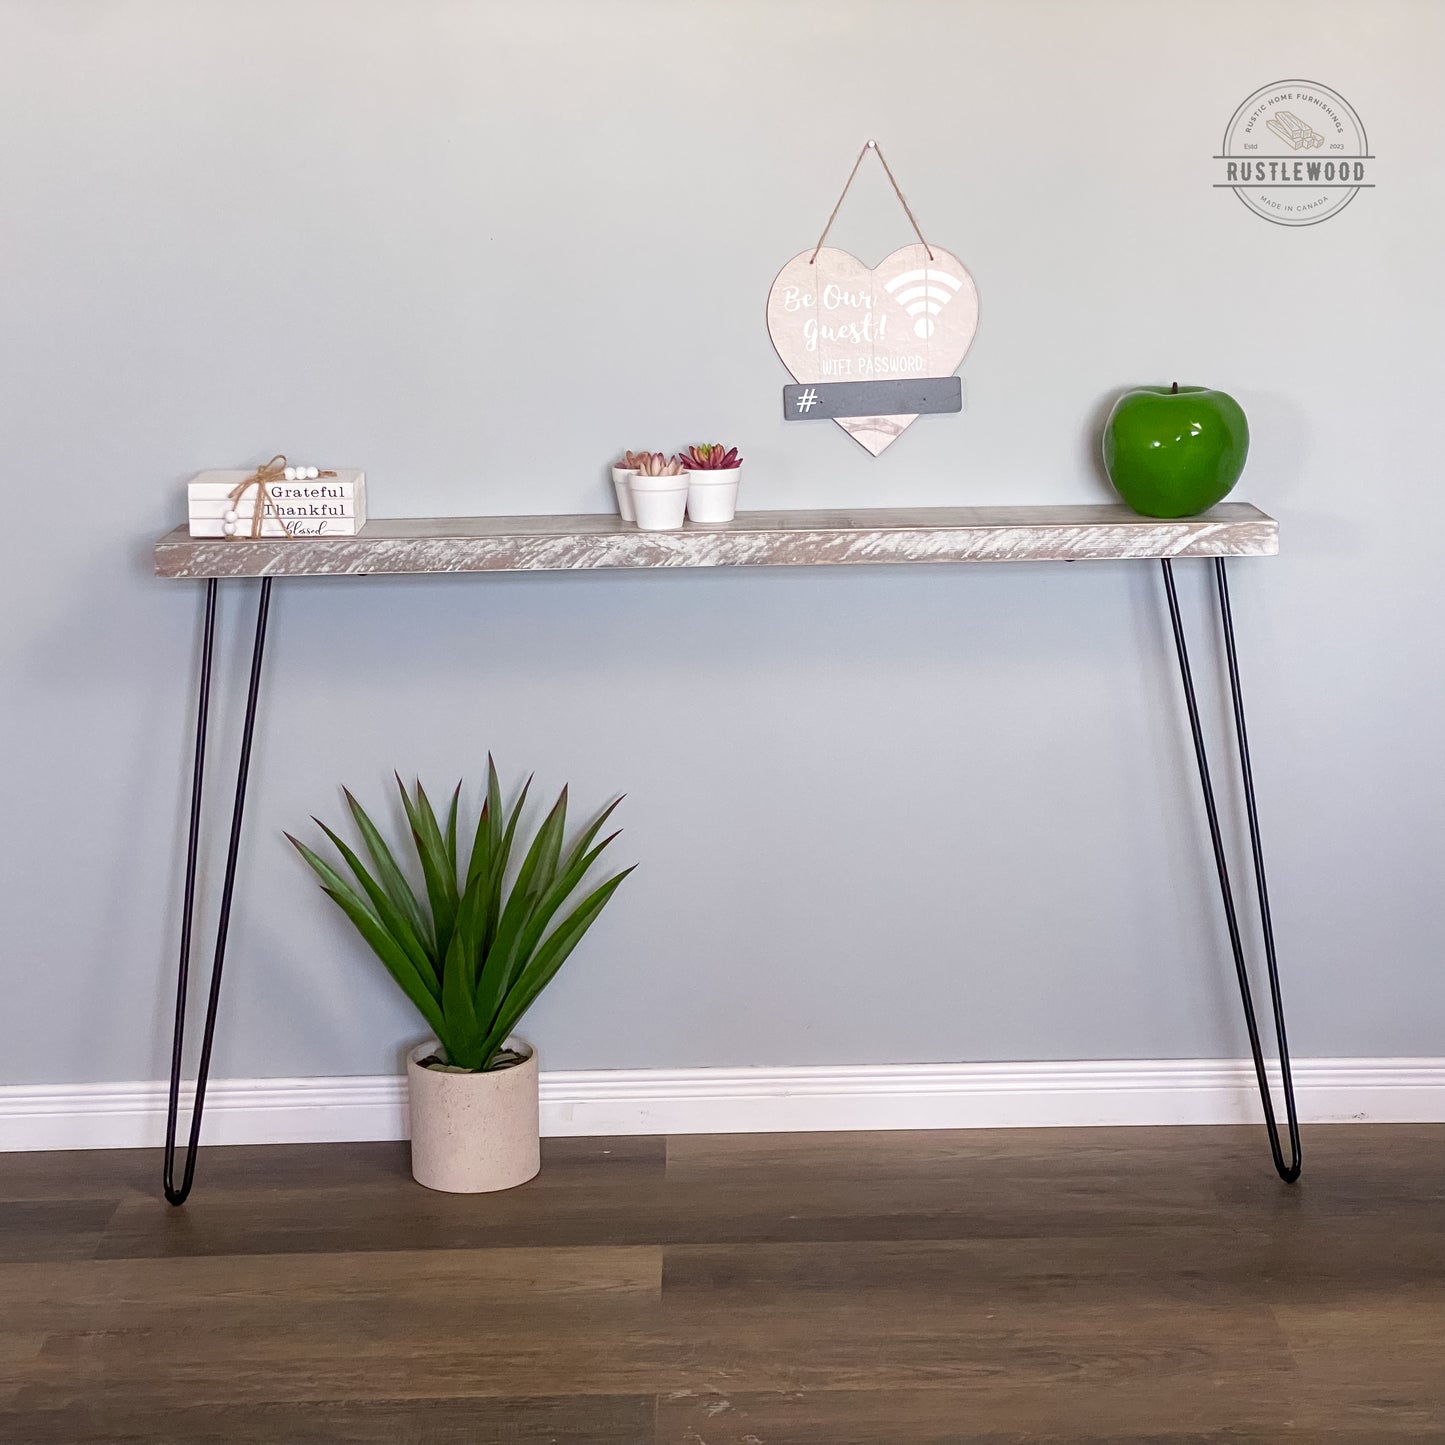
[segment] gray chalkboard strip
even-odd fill
[[[961,381],[957,376],[877,381],[800,384],[789,384],[784,387],[784,411],[786,420],[809,420],[882,416],[913,416],[922,414],[957,412],[962,410]]]

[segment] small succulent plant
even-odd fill
[[[645,452],[636,452],[628,450],[617,465],[628,470],[635,471],[640,469],[643,459],[649,454]]]
[[[697,444],[680,454],[679,459],[687,471],[709,471],[733,469],[741,466],[743,460],[738,454],[737,448],[726,448],[721,444]]]
[[[642,475],[651,477],[672,476],[682,475],[684,468],[683,462],[676,456],[669,458],[658,452],[640,454],[635,470]]]

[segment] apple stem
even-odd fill
[[[1172,383],[1171,394],[1178,394],[1179,390],[1179,385],[1177,381]]]

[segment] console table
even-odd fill
[[[645,533],[611,515],[539,516],[374,520],[353,537],[192,539],[182,525],[154,546],[157,576],[206,582],[163,1183],[166,1200],[179,1206],[192,1188],[219,1001],[260,685],[271,588],[277,578],[656,568],[1109,561],[1159,561],[1219,886],[1274,1166],[1286,1183],[1300,1176],[1301,1150],[1226,572],[1226,558],[1270,556],[1278,551],[1278,524],[1250,504],[1224,504],[1199,517],[1175,520],[1144,519],[1120,505],[899,509],[741,513],[733,523]],[[228,579],[261,579],[211,976],[183,1175],[175,1181],[176,1148],[218,586]],[[1212,559],[1232,704],[1234,726],[1288,1135],[1289,1157],[1285,1158],[1267,1072],[1173,572],[1173,561],[1182,558]]]

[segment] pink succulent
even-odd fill
[[[679,456],[684,468],[691,471],[711,471],[733,469],[741,466],[743,460],[738,454],[737,448],[726,448],[721,444],[696,444]]]
[[[652,477],[681,475],[684,470],[683,462],[676,456],[669,458],[660,452],[642,453],[635,470],[643,475]]]

